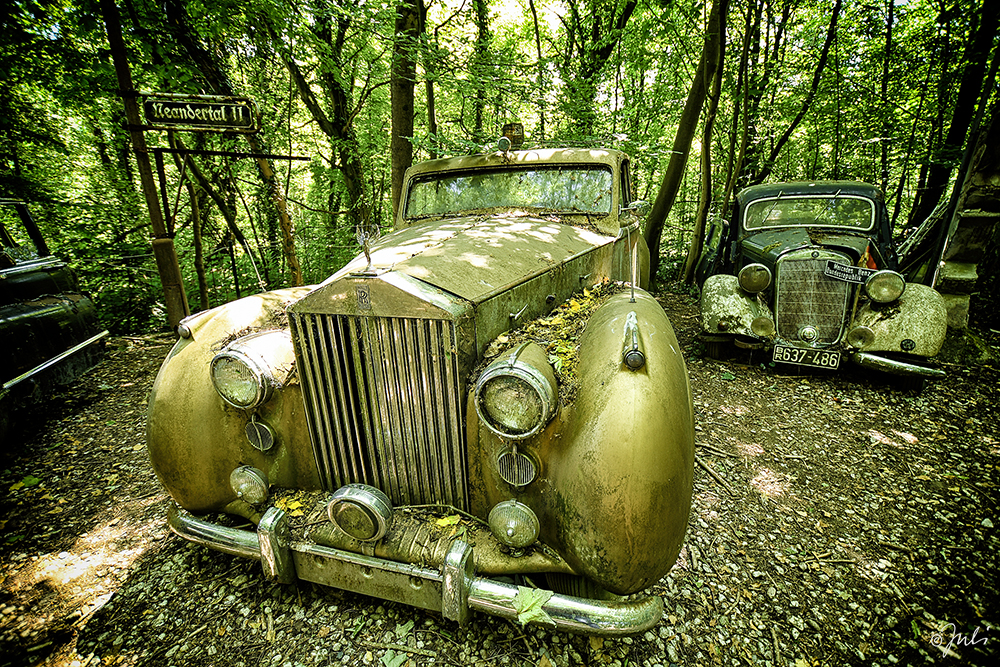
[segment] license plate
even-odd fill
[[[796,347],[781,345],[776,345],[773,350],[772,361],[777,362],[832,369],[839,368],[840,352]]]

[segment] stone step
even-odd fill
[[[935,287],[940,293],[970,295],[974,290],[978,279],[977,264],[970,262],[964,262],[946,261],[940,269]]]

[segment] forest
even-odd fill
[[[780,180],[851,179],[877,184],[885,194],[895,231],[901,237],[925,219],[948,191],[972,132],[996,112],[997,3],[987,0],[759,0],[751,2],[680,0],[188,0],[16,0],[0,7],[0,196],[25,200],[59,254],[73,262],[113,333],[144,332],[165,324],[164,296],[150,238],[173,239],[191,313],[266,289],[319,282],[358,252],[357,230],[391,231],[402,173],[414,161],[493,149],[504,125],[521,123],[528,146],[610,146],[631,154],[637,195],[652,204],[645,231],[658,281],[683,279],[690,246],[699,243],[706,221],[726,214],[726,204],[741,186]],[[260,131],[248,133],[188,132],[140,129],[126,119],[123,101],[139,101],[151,94],[227,96],[250,100],[259,116]],[[136,134],[159,153],[163,230],[157,232],[142,192],[133,145]]]

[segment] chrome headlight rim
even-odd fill
[[[392,503],[386,494],[376,487],[361,483],[352,483],[341,487],[334,493],[327,506],[327,514],[331,523],[346,534],[361,542],[375,542],[385,536],[391,526],[394,514]]]
[[[743,290],[751,294],[755,294],[763,291],[771,285],[773,276],[770,269],[766,266],[760,263],[751,263],[741,268],[737,275],[739,287]]]
[[[883,304],[891,303],[899,299],[905,291],[906,282],[902,274],[891,270],[880,270],[868,277],[865,282],[865,292],[872,301]]]
[[[274,391],[281,387],[294,368],[293,348],[290,333],[283,329],[267,329],[247,334],[226,344],[210,363],[210,375],[214,388],[227,405],[240,409],[253,410],[270,400]],[[229,382],[246,382],[241,387],[229,387],[220,375],[223,364],[232,364],[242,369],[244,377],[228,378]]]
[[[474,404],[480,420],[496,435],[509,440],[521,440],[532,437],[540,431],[554,416],[557,397],[556,387],[541,369],[519,357],[528,344],[521,346],[512,353],[504,356],[490,364],[484,371],[478,380],[475,387]],[[500,419],[490,412],[490,406],[483,404],[487,401],[484,392],[490,383],[501,378],[513,378],[525,384],[537,397],[539,408],[539,417],[531,427],[520,431],[503,427]]]
[[[213,385],[221,398],[229,405],[236,408],[248,410],[254,409],[269,400],[273,391],[273,383],[269,374],[254,358],[237,348],[227,348],[215,355],[210,363],[210,374]],[[220,369],[223,363],[232,363],[241,365],[253,381],[254,389],[252,398],[248,401],[241,400],[234,391],[226,386],[220,376]]]

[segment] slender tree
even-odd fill
[[[992,0],[982,0],[978,13],[979,23],[974,35],[967,43],[962,60],[963,67],[961,80],[954,104],[954,110],[946,137],[943,143],[934,153],[929,162],[926,184],[919,196],[910,216],[911,224],[918,224],[930,215],[944,193],[953,169],[960,159],[962,151],[974,113],[978,105],[987,102],[980,99],[987,63],[997,35],[1000,4]]]
[[[691,144],[697,129],[698,121],[711,76],[718,68],[717,59],[721,57],[722,21],[728,10],[729,0],[717,0],[713,3],[705,34],[703,49],[677,129],[669,162],[661,183],[659,191],[646,222],[645,239],[650,251],[650,275],[655,276],[659,266],[659,250],[664,224],[675,199],[683,177]]]
[[[390,87],[392,112],[391,161],[392,210],[394,215],[398,208],[403,177],[413,158],[413,147],[411,141],[414,128],[414,88],[416,72],[416,53],[421,23],[420,18],[423,12],[422,0],[403,0],[396,6],[395,35]]]

